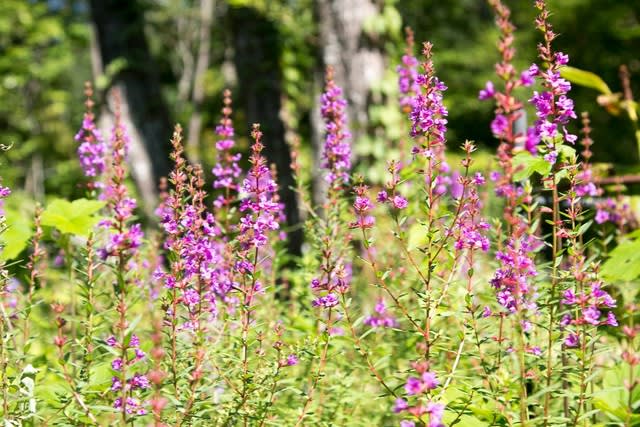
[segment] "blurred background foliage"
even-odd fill
[[[89,1],[71,0],[2,0],[0,8],[0,143],[14,147],[3,155],[1,174],[5,183],[39,201],[46,195],[78,198],[82,193],[73,137],[82,120],[84,80],[96,80],[99,91],[108,87],[119,71],[118,64],[102,64],[104,72],[96,68],[94,26]],[[240,87],[233,49],[234,25],[252,25],[251,19],[239,23],[230,19],[234,11],[250,11],[269,24],[278,68],[281,109],[278,113],[283,122],[287,141],[300,137],[304,160],[309,167],[313,159],[312,136],[313,110],[321,85],[318,78],[324,67],[317,9],[329,2],[340,13],[340,0],[214,0],[210,30],[209,59],[203,78],[201,105],[197,106],[193,94],[201,24],[200,0],[134,0],[122,3],[143,14],[147,41],[160,81],[161,93],[154,94],[169,107],[171,120],[187,124],[197,108],[203,117],[196,150],[207,171],[215,158],[213,128],[219,118],[222,89]],[[433,0],[365,0],[377,11],[362,23],[363,44],[380,48],[387,72],[367,93],[368,122],[356,140],[357,170],[373,181],[382,181],[385,159],[399,156],[408,128],[397,106],[395,69],[404,49],[403,27],[412,26],[418,46],[424,39],[434,42],[437,72],[450,88],[445,96],[450,112],[450,145],[457,147],[466,139],[474,140],[488,152],[496,146],[489,130],[493,106],[477,101],[477,92],[493,75],[498,34],[491,9],[483,0],[437,1]],[[620,91],[619,65],[629,66],[633,91],[640,94],[640,2],[609,0],[549,0],[553,24],[559,34],[556,47],[570,55],[572,66],[599,74],[614,92]],[[591,112],[596,162],[610,162],[622,167],[639,163],[632,125],[624,115],[611,115],[596,103],[597,91],[576,86],[572,92],[578,110]],[[516,27],[517,64],[523,68],[535,60],[537,35],[533,25],[534,10],[530,2],[509,1]],[[241,149],[246,148],[248,129],[246,103],[234,105],[236,127]],[[258,69],[251,78],[262,79]]]

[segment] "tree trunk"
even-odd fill
[[[366,133],[368,120],[369,93],[372,84],[383,79],[385,67],[384,55],[381,48],[374,43],[363,31],[363,25],[366,20],[380,12],[374,0],[316,0],[316,12],[320,30],[320,43],[321,51],[320,66],[315,78],[318,94],[322,90],[325,66],[331,65],[334,69],[334,79],[343,89],[348,105],[347,114],[353,142]],[[312,140],[315,164],[320,165],[324,136],[324,126],[319,110],[320,100],[318,95],[312,113]],[[326,192],[326,187],[319,168],[314,168],[314,199],[317,204],[322,201]]]
[[[300,255],[303,235],[299,222],[299,214],[296,195],[293,190],[294,182],[290,167],[291,157],[289,148],[286,143],[284,126],[280,117],[282,92],[281,85],[281,73],[279,65],[280,45],[279,35],[275,25],[252,8],[230,8],[229,13],[232,29],[234,52],[234,61],[238,79],[238,89],[236,93],[240,106],[245,108],[247,123],[246,132],[248,133],[252,123],[260,123],[264,138],[266,156],[269,162],[274,163],[277,169],[280,199],[285,206],[285,212],[289,229],[288,238],[290,254]]]
[[[193,102],[193,111],[190,119],[187,140],[187,154],[193,162],[198,162],[200,155],[200,148],[199,144],[202,125],[202,105],[204,98],[204,82],[205,74],[209,66],[210,58],[211,31],[214,9],[214,0],[201,0],[200,9],[200,24],[198,54],[197,59],[194,78],[192,98]]]
[[[143,200],[144,211],[148,214],[152,213],[156,204],[159,179],[170,172],[168,156],[170,150],[171,124],[169,113],[162,97],[159,82],[144,32],[143,12],[138,1],[132,0],[90,0],[91,17],[94,27],[101,61],[105,69],[115,60],[120,59],[125,61],[124,67],[114,75],[109,87],[109,92],[117,89],[121,93],[123,118],[131,137],[131,142],[129,158],[133,176]],[[113,98],[107,94],[107,100]]]

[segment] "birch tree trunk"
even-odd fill
[[[116,60],[125,60],[124,67],[114,75],[106,95],[107,102],[111,100],[110,92],[117,90],[121,93],[123,119],[131,137],[129,160],[131,171],[143,201],[142,206],[146,214],[152,214],[157,201],[157,189],[160,177],[167,176],[170,171],[168,156],[170,150],[171,124],[169,113],[161,94],[160,86],[144,32],[143,9],[137,0],[90,0],[91,18],[96,38],[96,44],[102,66],[94,65],[95,72],[103,74],[105,69]],[[105,117],[106,122],[113,122],[112,117]]]
[[[343,89],[348,105],[347,114],[353,142],[365,133],[368,121],[369,91],[373,83],[380,81],[383,77],[385,68],[384,55],[381,48],[363,32],[364,21],[380,12],[379,7],[374,0],[316,0],[316,11],[320,32],[320,66],[315,77],[318,95],[312,113],[312,140],[316,166],[321,163],[324,134],[324,127],[319,108],[320,102],[319,95],[322,90],[325,66],[331,65],[334,69],[334,79]],[[322,201],[326,192],[326,185],[322,178],[320,168],[314,168],[314,199],[317,204]]]

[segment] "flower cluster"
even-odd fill
[[[478,172],[471,177],[469,175],[469,168],[472,162],[471,156],[475,149],[475,145],[467,140],[463,146],[466,156],[462,161],[462,166],[465,171],[465,177],[458,174],[452,175],[456,181],[451,186],[451,196],[458,203],[457,213],[457,217],[449,233],[455,237],[455,241],[454,246],[456,250],[460,250],[469,249],[470,251],[479,249],[484,252],[488,251],[490,243],[486,233],[489,228],[489,224],[481,218],[481,204],[478,189],[486,183],[484,176]]]
[[[217,302],[218,298],[225,302],[229,301],[228,294],[232,286],[230,269],[225,261],[226,248],[225,243],[221,238],[222,232],[213,215],[206,211],[204,200],[206,195],[202,170],[199,166],[187,166],[185,160],[182,156],[181,128],[177,127],[172,139],[173,149],[172,157],[176,163],[171,175],[171,181],[174,185],[174,189],[167,197],[158,213],[167,236],[164,247],[173,254],[170,272],[156,271],[155,279],[163,280],[167,289],[176,289],[176,304],[180,304],[188,314],[188,319],[179,328],[184,330],[199,331],[203,328],[201,316],[208,312],[212,318],[217,317]]]
[[[88,82],[85,86],[85,92],[87,99],[85,103],[86,109],[81,127],[75,136],[75,140],[80,143],[77,152],[84,174],[88,177],[95,178],[101,175],[105,170],[106,166],[106,162],[105,158],[107,150],[106,144],[104,142],[101,134],[95,123],[95,117],[92,110],[94,104],[91,98],[93,93],[91,85]],[[97,186],[99,184],[94,182],[93,185]]]
[[[238,179],[242,172],[238,164],[241,158],[241,153],[233,154],[231,151],[235,144],[233,139],[234,133],[231,117],[232,110],[231,105],[231,92],[228,90],[224,90],[224,106],[222,110],[223,115],[218,126],[216,127],[215,132],[220,139],[216,142],[217,158],[217,162],[212,171],[214,177],[213,187],[216,189],[224,189],[224,194],[220,194],[214,202],[214,206],[219,209],[224,206],[228,206],[232,202],[234,193],[239,190]]]
[[[570,308],[572,312],[565,314],[560,323],[563,328],[571,326],[587,325],[598,326],[602,325],[619,326],[614,313],[610,310],[616,306],[616,302],[611,295],[602,289],[602,281],[596,280],[591,282],[589,288],[584,290],[576,292],[571,289],[566,290],[561,301],[562,304]],[[568,347],[576,347],[580,344],[579,334],[570,331],[565,338],[565,345]],[[604,309],[609,310],[605,316],[602,310]]]
[[[513,182],[514,168],[512,160],[517,149],[524,148],[533,155],[537,155],[537,147],[539,143],[539,137],[532,126],[528,127],[525,132],[522,126],[516,125],[523,122],[524,114],[523,104],[514,94],[514,90],[520,87],[529,87],[535,82],[530,70],[521,71],[520,76],[512,62],[515,54],[514,41],[514,32],[515,28],[511,21],[511,10],[500,0],[488,0],[496,14],[496,23],[500,31],[500,38],[497,46],[501,56],[501,61],[495,65],[496,76],[505,83],[502,90],[498,89],[490,80],[480,92],[478,98],[482,100],[495,100],[495,117],[491,124],[491,131],[500,141],[497,151],[497,159],[501,171],[492,174],[491,179],[496,183],[495,190],[497,196],[505,199],[504,216],[508,223],[519,222],[515,214],[522,191],[520,185]]]
[[[407,199],[397,192],[397,188],[401,181],[400,176],[401,164],[395,161],[391,161],[387,169],[391,176],[391,179],[386,183],[385,187],[386,189],[379,191],[376,198],[377,202],[390,205],[393,209],[402,210],[408,207],[408,203]]]
[[[142,415],[147,412],[132,394],[135,390],[148,387],[148,381],[139,376],[128,377],[127,367],[144,357],[144,353],[139,349],[139,341],[135,335],[127,336],[130,332],[127,316],[129,305],[127,298],[131,280],[126,274],[135,267],[134,257],[142,242],[143,235],[140,223],[134,223],[133,211],[136,207],[136,200],[129,197],[125,181],[127,174],[126,166],[129,138],[122,122],[119,92],[115,92],[115,122],[110,140],[112,153],[113,165],[110,175],[101,197],[106,201],[109,216],[98,224],[107,231],[107,242],[98,252],[102,259],[113,259],[113,265],[116,276],[114,283],[114,295],[117,299],[115,310],[118,314],[118,320],[113,326],[118,338],[112,337],[108,338],[108,345],[116,348],[119,355],[112,361],[112,368],[117,374],[118,379],[113,382],[111,389],[119,395],[114,402],[114,407],[120,410],[126,419],[126,414]]]
[[[419,63],[413,53],[414,39],[412,29],[406,28],[406,51],[401,60],[401,64],[397,66],[396,70],[398,75],[398,85],[400,96],[400,105],[403,111],[407,113],[411,112],[413,108],[413,103],[416,94],[420,93],[420,86],[417,82],[418,76],[418,72],[417,68]]]
[[[432,57],[432,44],[428,42],[424,44],[423,53],[426,59],[422,66],[425,72],[418,75],[415,82],[424,90],[417,93],[413,101],[412,110],[410,114],[410,118],[412,126],[411,132],[411,136],[415,138],[422,136],[427,138],[426,145],[416,146],[411,150],[414,155],[421,154],[425,155],[431,152],[431,147],[441,150],[445,141],[445,137],[448,112],[443,103],[443,99],[442,92],[448,88],[435,75]]]
[[[577,178],[578,183],[574,187],[577,197],[584,197],[586,196],[595,197],[601,194],[601,190],[597,187],[593,180],[593,173],[591,169],[583,169],[579,174]]]
[[[252,146],[252,153],[250,159],[251,167],[247,176],[243,182],[242,189],[245,195],[240,204],[240,211],[246,214],[240,219],[239,230],[239,240],[243,250],[262,247],[268,244],[267,232],[279,229],[278,219],[280,215],[281,206],[277,201],[277,194],[278,188],[267,165],[265,160],[261,153],[264,147],[261,141],[262,135],[257,124],[253,125],[252,136],[255,142]]]
[[[549,13],[543,1],[539,1],[535,4],[541,12],[536,19],[536,26],[543,32],[545,42],[538,45],[538,51],[540,59],[547,64],[547,68],[544,72],[534,63],[529,69],[529,75],[540,79],[545,90],[541,92],[534,91],[533,95],[529,101],[536,109],[535,134],[547,145],[547,152],[544,158],[551,164],[555,163],[557,157],[556,144],[565,141],[573,144],[577,141],[577,136],[568,132],[566,126],[570,120],[577,118],[573,102],[567,95],[571,88],[571,84],[560,75],[560,68],[568,64],[569,56],[561,52],[553,52],[551,45],[556,36],[548,19]]]
[[[337,294],[343,294],[348,291],[350,286],[352,273],[350,264],[345,265],[339,264],[326,273],[320,278],[314,278],[311,282],[311,289],[316,294],[321,293],[325,294],[314,299],[312,303],[313,307],[319,307],[330,308],[338,305],[339,301]]]
[[[367,195],[367,186],[363,185],[359,185],[354,188],[356,196],[353,206],[356,216],[356,221],[351,222],[349,225],[350,228],[359,228],[363,230],[372,228],[375,222],[375,218],[370,213],[374,206],[371,200]]]
[[[119,356],[114,359],[111,364],[112,369],[118,374],[112,377],[111,391],[120,395],[114,400],[113,407],[119,410],[125,409],[127,414],[144,415],[147,413],[143,403],[137,398],[133,397],[134,393],[150,388],[151,385],[147,377],[143,374],[136,372],[131,375],[127,373],[123,375],[128,368],[142,361],[146,358],[146,354],[140,349],[140,343],[138,337],[133,333],[128,341],[123,343],[118,341],[115,336],[111,336],[106,339],[106,344],[113,349]],[[123,399],[126,403],[124,408],[122,406]]]
[[[429,427],[444,427],[442,420],[445,408],[444,404],[429,399],[423,401],[422,396],[428,395],[433,389],[437,388],[440,383],[435,373],[428,370],[426,362],[416,362],[411,364],[420,376],[418,377],[409,377],[405,385],[405,389],[407,396],[411,396],[418,399],[418,403],[411,405],[406,399],[398,398],[396,401],[393,409],[394,413],[399,413],[406,412],[421,421],[427,417],[428,421],[423,424]],[[404,420],[400,422],[402,427],[413,427],[416,425],[414,421],[408,420]]]
[[[328,66],[326,74],[326,82],[325,91],[321,97],[321,103],[320,110],[325,123],[326,136],[323,153],[323,160],[322,167],[329,171],[326,178],[329,184],[333,186],[348,182],[349,178],[349,171],[351,167],[351,147],[349,143],[351,135],[347,127],[347,120],[346,113],[347,103],[342,94],[342,90],[334,81],[332,68]]]
[[[397,321],[395,317],[388,311],[385,303],[383,299],[379,297],[374,308],[375,314],[370,315],[364,319],[364,324],[374,328],[392,328],[397,326]]]
[[[537,276],[533,253],[540,246],[533,236],[524,235],[518,239],[511,239],[507,244],[505,250],[496,252],[496,258],[501,263],[490,282],[496,290],[497,302],[510,313],[525,311],[535,311],[537,307],[535,300],[535,289],[530,282],[531,278]]]
[[[621,199],[614,199],[609,197],[604,200],[596,203],[595,223],[602,224],[609,222],[614,224],[619,227],[623,227],[632,221],[633,216],[629,204]]]
[[[143,236],[141,225],[137,223],[130,225],[133,218],[133,212],[137,205],[136,200],[130,197],[125,182],[127,173],[125,164],[128,150],[129,137],[122,121],[119,107],[116,108],[115,123],[110,141],[113,161],[113,170],[101,196],[107,203],[107,208],[113,215],[101,221],[100,225],[109,231],[109,236],[105,246],[99,250],[100,256],[104,259],[125,254],[129,257],[133,256],[135,251],[141,244]]]

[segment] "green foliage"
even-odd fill
[[[551,164],[540,156],[534,156],[526,150],[517,154],[513,159],[513,166],[515,171],[514,176],[514,180],[519,181],[529,178],[535,173],[545,176],[551,171]]]
[[[3,249],[0,255],[0,260],[6,261],[14,259],[18,257],[26,247],[33,233],[32,226],[32,221],[29,214],[19,209],[13,205],[13,203],[7,206],[6,214],[7,222],[10,226],[0,235],[0,240],[2,243]]]
[[[619,281],[628,282],[640,277],[640,238],[640,233],[635,231],[624,238],[609,255],[609,259],[604,264],[602,268],[602,275],[609,280],[614,281]]]
[[[104,202],[95,200],[79,199],[71,202],[61,199],[56,199],[49,203],[42,215],[42,225],[53,227],[63,233],[81,236],[87,236],[99,221],[101,217],[94,215],[105,206]]]
[[[603,375],[602,386],[594,393],[594,406],[607,415],[609,419],[618,423],[624,423],[625,426],[636,426],[640,425],[640,414],[630,412],[630,408],[637,408],[640,403],[640,388],[635,387],[630,397],[629,390],[623,384],[631,378],[637,378],[640,374],[640,366],[631,367],[622,365],[617,365],[607,370]]]
[[[607,85],[599,76],[594,73],[576,68],[574,67],[566,66],[561,68],[560,72],[562,77],[573,83],[586,87],[588,87],[596,90],[603,94],[611,94],[611,91]]]
[[[0,125],[3,129],[2,144],[13,144],[13,148],[6,155],[9,160],[8,165],[3,167],[5,183],[15,187],[30,176],[30,191],[40,194],[46,190],[65,195],[74,193],[79,169],[76,164],[71,172],[64,175],[55,174],[56,169],[65,164],[75,151],[73,138],[75,131],[75,124],[79,124],[82,110],[82,84],[90,75],[88,49],[88,27],[81,16],[71,8],[51,10],[48,1],[5,0],[0,3],[0,97],[3,101],[0,105]]]

